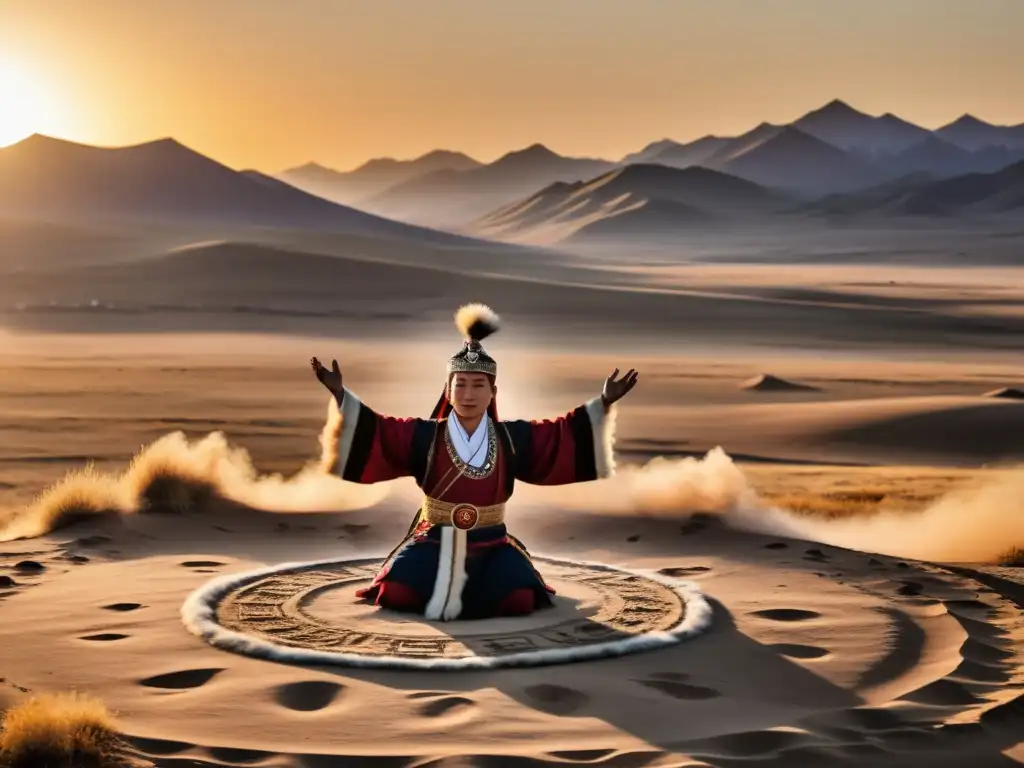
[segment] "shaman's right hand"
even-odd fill
[[[316,357],[312,357],[311,362],[312,368],[319,381],[335,396],[340,396],[343,392],[343,378],[337,360],[332,360],[332,369],[330,370],[324,367]]]

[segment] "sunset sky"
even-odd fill
[[[462,150],[484,162],[538,140],[565,154],[620,157],[654,139],[742,133],[762,120],[786,122],[837,97],[873,115],[888,111],[932,128],[968,112],[995,123],[1024,123],[1024,0],[517,0],[507,2],[467,0],[0,0],[0,146],[37,132],[88,143],[116,146],[170,136],[231,166],[274,172],[312,160],[343,170],[374,156],[412,157],[438,147]]]

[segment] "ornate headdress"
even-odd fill
[[[460,308],[455,315],[455,324],[465,339],[463,348],[448,361],[447,370],[449,377],[455,372],[477,372],[496,376],[498,363],[482,348],[481,341],[498,331],[500,319],[494,311],[482,304],[469,304]]]
[[[496,378],[497,362],[482,348],[481,341],[498,331],[500,319],[494,311],[485,305],[476,303],[462,306],[455,314],[455,323],[465,340],[462,349],[450,358],[447,363],[447,375],[444,389],[431,415],[432,419],[445,419],[453,408],[448,397],[448,385],[454,373],[469,372],[484,373]],[[493,398],[487,412],[493,421],[498,421],[496,398]]]

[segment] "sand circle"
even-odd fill
[[[518,666],[539,666],[621,655],[671,646],[702,631],[710,623],[711,608],[695,585],[657,573],[561,559],[534,557],[534,562],[557,592],[554,606],[525,617],[439,622],[380,609],[356,598],[354,591],[370,582],[381,564],[379,559],[340,560],[287,564],[216,578],[191,594],[180,610],[187,629],[220,649],[267,659],[302,663],[387,668],[473,669]]]

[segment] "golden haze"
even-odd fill
[[[412,157],[439,147],[462,150],[484,162],[539,140],[561,153],[618,157],[666,134],[678,140],[742,132],[762,120],[785,122],[836,97],[874,114],[891,111],[927,127],[937,127],[968,111],[993,123],[1024,123],[1024,52],[1012,32],[1024,27],[1024,5],[1000,0],[832,3],[786,0],[757,6],[736,0],[614,3],[604,1],[553,5],[529,0],[486,7],[465,2],[371,4],[301,0],[287,4],[254,4],[238,0],[176,6],[139,4],[122,0],[87,3],[55,0],[46,3],[6,2],[0,10],[0,50],[35,91],[31,99],[6,99],[0,146],[34,131],[86,143],[121,145],[170,136],[233,167],[276,171],[312,160],[343,170],[374,156]]]

